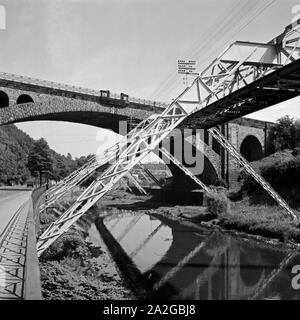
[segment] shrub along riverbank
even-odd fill
[[[300,152],[296,151],[287,150],[278,152],[259,161],[252,163],[253,167],[258,171],[265,180],[269,182],[272,187],[289,203],[289,205],[295,208],[300,208]],[[240,176],[240,190],[244,195],[248,196],[251,204],[275,204],[274,200],[260,187],[255,180],[243,171]]]
[[[300,218],[298,222],[294,222],[286,216],[285,210],[277,205],[253,205],[250,198],[246,197],[241,201],[230,203],[225,194],[225,191],[220,190],[211,195],[206,195],[207,214],[211,214],[214,212],[215,223],[221,227],[227,229],[239,231],[268,238],[274,238],[283,241],[292,241],[300,243]],[[300,217],[300,213],[295,210],[294,213]]]
[[[294,222],[287,217],[285,209],[281,208],[257,182],[250,176],[246,172],[242,171],[239,179],[239,188],[232,192],[223,189],[216,189],[212,195],[206,195],[205,205],[207,206],[207,213],[214,214],[218,221],[218,225],[226,229],[231,229],[265,237],[294,241],[300,244],[300,156],[298,152],[285,150],[273,154],[259,161],[252,163],[252,165],[291,207],[299,218],[299,222]]]
[[[40,266],[43,298],[47,300],[82,300],[133,299],[132,295],[119,275],[113,261],[110,258],[105,247],[97,247],[87,241],[87,233],[74,227],[73,227],[62,236],[44,252],[40,259]],[[45,230],[56,217],[55,213],[50,210],[47,214],[43,213],[41,216],[41,231]]]

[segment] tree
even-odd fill
[[[0,185],[5,185],[24,184],[30,176],[38,177],[40,172],[35,163],[41,163],[37,158],[34,162],[32,158],[30,161],[33,167],[31,175],[30,173],[28,163],[30,153],[33,152],[35,142],[36,141],[13,125],[6,125],[0,127]],[[49,172],[49,178],[59,180],[69,175],[72,171],[76,170],[79,164],[76,159],[72,159],[70,154],[66,156],[61,155],[50,149],[50,156],[46,155],[53,160],[52,165],[52,172]],[[46,169],[50,169],[43,167],[41,171],[50,171]],[[85,157],[82,158],[81,164]],[[45,148],[49,150],[49,147]]]
[[[40,183],[42,183],[42,177],[43,173],[48,173],[53,174],[53,159],[51,156],[50,149],[45,139],[41,138],[34,143],[33,147],[30,152],[28,158],[27,166],[32,175],[33,176],[37,176],[37,172],[39,175],[40,179]]]
[[[80,168],[81,167],[89,161],[94,155],[91,154],[87,156],[82,156],[78,158],[75,159],[77,168]]]
[[[53,178],[57,181],[58,181],[65,177],[69,172],[69,171],[64,160],[64,157],[59,155],[55,155],[54,152],[52,155],[54,160],[53,169],[53,173],[52,178]]]
[[[276,125],[272,128],[271,133],[271,138],[273,141],[274,146],[276,151],[287,149],[293,150],[298,146],[300,145],[300,120],[296,120],[292,118],[287,115],[287,116],[281,118],[277,121]]]

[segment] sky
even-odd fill
[[[6,19],[5,28],[0,28],[0,71],[7,72],[96,89],[108,89],[114,92],[125,92],[132,96],[163,101],[169,101],[179,95],[184,88],[182,77],[177,74],[177,59],[196,59],[199,71],[215,58],[229,43],[238,40],[267,42],[283,31],[285,26],[290,24],[300,6],[300,0],[267,0],[107,0],[0,0],[0,4],[6,8]],[[44,136],[49,143],[50,147],[63,154],[71,153],[75,157],[92,153],[115,140],[113,134],[106,130],[82,125],[60,122],[43,122],[18,123],[18,127],[36,139]],[[274,121],[287,114],[300,119],[299,98],[287,103],[266,109],[248,116],[256,119]],[[267,2],[271,5],[262,11]]]

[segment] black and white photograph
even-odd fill
[[[114,319],[144,317],[201,318],[201,306],[205,301],[250,300],[300,300],[300,0],[0,0],[0,308],[9,304],[12,311],[19,302],[25,307],[36,301],[49,312],[55,312],[56,304],[69,303],[83,309],[88,300],[95,309],[96,319]]]

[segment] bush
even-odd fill
[[[300,146],[298,147],[297,147],[294,149],[292,154],[294,155],[292,156],[298,157],[296,156],[300,156]]]
[[[64,234],[53,243],[43,254],[41,258],[42,261],[60,261],[67,257],[80,259],[83,263],[86,258],[91,258],[92,254],[89,247],[86,245],[84,237],[81,232],[73,228],[72,228]]]
[[[263,178],[267,181],[274,187],[280,186],[284,186],[288,187],[292,185],[296,185],[299,184],[300,178],[300,156],[296,156],[289,160],[280,162],[279,161],[275,161],[266,165],[262,165],[257,168]],[[242,181],[242,185],[241,189],[245,192],[250,193],[257,190],[258,186],[257,182],[250,176],[243,172],[240,177]]]
[[[40,218],[41,230],[42,232],[46,230],[50,225],[52,223],[57,220],[57,219],[53,213],[49,213],[45,211],[44,211],[40,214]]]
[[[230,206],[230,202],[228,198],[227,197],[225,190],[219,188],[214,190],[210,193],[205,194],[204,202],[207,207],[207,209],[208,213],[213,214],[217,214],[215,215],[220,216],[230,214],[231,210]]]

